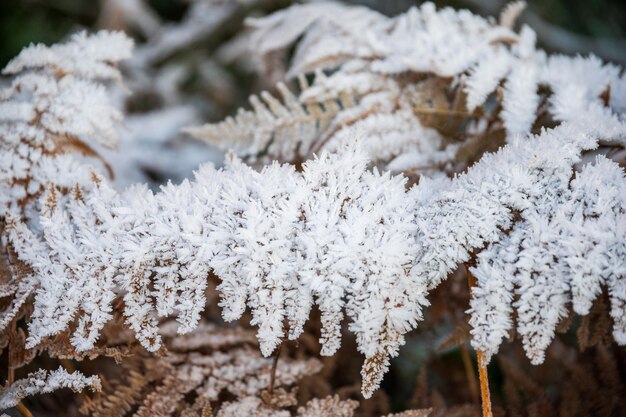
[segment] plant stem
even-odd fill
[[[482,408],[482,413],[483,417],[493,417],[491,406],[490,394],[489,389],[489,385],[486,366],[483,360],[483,354],[479,349],[477,352],[477,359],[479,374],[481,392]]]
[[[278,362],[282,348],[282,343],[277,349],[276,353],[273,359],[273,363],[271,373],[270,386],[269,384],[268,392],[271,396],[273,393]]]
[[[24,417],[34,417],[33,415],[22,402],[21,402],[16,405],[16,410],[20,412],[20,414]]]
[[[479,374],[480,386],[482,409],[482,417],[493,417],[491,406],[491,404],[488,378],[486,365],[484,364],[483,351],[477,350],[477,363]],[[471,296],[471,288],[476,285],[476,280],[469,268],[466,264],[467,278],[468,284],[470,291],[470,298]]]

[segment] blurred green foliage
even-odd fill
[[[625,38],[626,34],[626,2],[622,1],[602,0],[530,0],[529,5],[544,19],[565,29],[591,37]]]
[[[1,0],[0,5],[0,66],[2,67],[25,46],[33,42],[51,43],[60,40],[73,26],[80,25],[90,26],[97,16],[98,3],[89,1],[63,0],[47,1],[19,0]]]

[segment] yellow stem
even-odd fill
[[[482,417],[493,417],[490,397],[489,384],[486,366],[484,362],[483,352],[477,349],[477,363],[479,374],[482,409]],[[476,285],[476,280],[470,270],[466,265],[468,284],[471,292],[471,288]]]
[[[33,415],[27,408],[24,404],[20,402],[20,403],[17,404],[15,408],[18,410],[23,417],[34,417]]]
[[[481,351],[477,351],[477,358],[479,374],[481,394],[482,406],[482,413],[483,417],[493,417],[491,406],[490,393],[489,389],[489,385],[486,366],[484,364],[483,358],[483,354]]]

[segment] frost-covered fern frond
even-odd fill
[[[255,397],[247,397],[224,404],[217,413],[217,417],[241,417],[241,416],[254,417],[353,417],[355,409],[360,405],[355,400],[341,400],[338,395],[334,395],[319,399],[317,398],[311,400],[304,406],[298,408],[295,414],[286,409],[278,410],[273,406],[264,403],[262,399]]]
[[[390,42],[381,44],[372,33],[363,38],[377,47],[376,54],[343,60],[333,74],[318,73],[297,99],[281,87],[286,105],[266,94],[239,122],[200,129],[214,138],[230,129],[240,138],[239,147],[254,157],[264,149],[290,156],[298,165],[273,163],[255,170],[230,153],[223,170],[204,164],[190,180],[164,186],[158,193],[140,185],[118,192],[101,176],[77,170],[76,185],[50,177],[30,194],[44,193],[34,222],[14,210],[5,215],[6,247],[15,254],[12,264],[25,266],[29,294],[35,293],[25,346],[33,349],[55,336],[66,335],[79,353],[95,349],[106,324],[121,315],[142,346],[153,353],[165,346],[162,319],[176,317],[179,334],[189,334],[197,327],[206,304],[208,281],[215,277],[224,320],[239,320],[249,308],[262,355],[268,356],[286,340],[298,340],[314,306],[321,312],[321,355],[333,355],[340,348],[343,322],[356,337],[357,348],[364,356],[362,393],[370,397],[410,332],[418,326],[429,294],[460,264],[477,260],[472,318],[474,345],[491,356],[511,325],[511,307],[517,308],[519,331],[530,359],[539,362],[571,295],[575,311],[584,315],[604,284],[610,293],[615,340],[625,345],[624,328],[624,191],[626,179],[621,168],[603,159],[575,174],[584,153],[625,136],[623,77],[618,69],[586,58],[547,58],[534,49],[534,38],[528,28],[518,34],[471,14],[426,5],[393,19],[360,11],[368,19],[379,19]],[[484,139],[509,135],[507,144],[498,143],[491,153],[473,155],[454,178],[439,175],[408,188],[408,178],[369,168],[371,161],[399,169],[415,168],[416,160],[439,173],[467,146],[464,129]],[[510,67],[486,78],[497,80],[479,94],[482,104],[502,82],[503,97],[491,114],[479,109],[468,120],[443,122],[437,118],[442,109],[449,115],[467,112],[465,80],[478,76],[482,54],[501,54]],[[181,389],[188,382],[198,383],[202,370],[181,366],[162,389]],[[535,107],[546,108],[556,127],[527,133],[536,118]],[[33,170],[27,163],[7,166],[7,178],[21,178]],[[555,77],[561,65],[576,67],[567,86]],[[406,61],[406,57],[420,58],[411,48],[428,47],[420,53],[431,58],[430,63]],[[437,49],[428,37],[440,40],[451,30],[450,44]],[[2,143],[16,155],[21,150],[21,139]],[[22,292],[2,289],[4,296],[19,304]],[[0,323],[10,323],[15,317],[13,308],[0,313]],[[550,87],[551,93],[540,100],[533,90],[538,85]],[[45,120],[57,104],[49,104],[38,117]],[[25,197],[11,193],[7,207]],[[90,124],[84,135],[100,132]],[[593,76],[577,74],[589,66]],[[477,56],[468,40],[479,43]],[[26,130],[28,118],[16,125]],[[574,114],[589,110],[580,121]],[[280,15],[271,26],[282,25]],[[249,133],[259,139],[247,143]],[[37,137],[48,138],[45,128]],[[63,135],[78,134],[69,128]]]
[[[110,147],[115,146],[117,137],[113,124],[121,120],[121,114],[110,105],[108,96],[102,81],[121,79],[115,63],[130,57],[133,42],[122,33],[102,32],[90,36],[83,32],[74,35],[64,44],[49,47],[39,44],[26,48],[6,66],[2,74],[14,77],[9,86],[0,91],[0,212],[4,212],[17,203],[22,205],[41,194],[47,185],[53,183],[60,187],[68,188],[89,178],[87,166],[65,155],[70,150],[90,156],[96,155],[89,145],[90,142]]]
[[[236,116],[214,125],[186,129],[187,132],[211,143],[221,144],[227,137],[229,141],[229,147],[239,154],[249,156],[253,159],[266,153],[270,155],[281,155],[283,160],[298,161],[301,155],[310,155],[313,143],[329,128],[331,122],[341,110],[353,106],[354,99],[349,96],[340,97],[338,101],[330,99],[322,103],[302,103],[282,82],[276,86],[282,96],[280,100],[264,91],[260,98],[254,95],[249,98],[253,109],[249,111],[240,109]],[[300,80],[302,91],[309,87],[306,80],[303,76]],[[294,136],[300,139],[294,142]]]
[[[266,92],[262,93],[263,103],[255,96],[251,96],[252,111],[240,110],[235,118],[228,118],[224,122],[186,129],[188,133],[221,147],[231,149],[251,161],[268,161],[274,159],[296,163],[309,159],[323,149],[334,150],[348,137],[359,137],[371,160],[384,166],[403,154],[419,154],[420,164],[424,171],[433,171],[441,164],[453,159],[456,149],[456,144],[449,144],[436,129],[425,126],[420,122],[420,111],[430,117],[431,112],[438,113],[431,102],[426,99],[426,92],[434,91],[432,83],[423,83],[418,86],[399,86],[390,79],[357,72],[327,76],[317,71],[313,85],[308,85],[304,77],[300,77],[301,96],[296,97],[282,84],[277,85],[284,102],[279,101]]]
[[[2,229],[2,251],[7,257],[11,273],[8,282],[1,282],[0,296],[3,300],[3,309],[0,313],[0,330],[5,332],[11,323],[21,318],[23,310],[42,281],[32,273],[32,269],[17,259],[12,248],[6,247],[5,222],[7,217],[16,217],[35,227],[39,223],[36,200],[51,183],[65,191],[80,184],[90,185],[88,165],[68,155],[72,152],[90,157],[98,155],[90,147],[89,142],[111,147],[115,146],[117,137],[113,124],[121,120],[121,114],[111,106],[103,82],[109,80],[120,81],[121,77],[116,67],[117,62],[130,56],[133,42],[121,33],[102,32],[92,36],[82,33],[74,35],[64,44],[51,46],[33,45],[25,49],[4,68],[3,73],[13,78],[0,92],[0,222]],[[43,369],[4,388],[0,395],[0,409],[14,407],[23,397],[67,387],[79,392],[86,387],[99,390],[100,379],[96,376],[86,377],[78,372],[70,374],[61,368],[48,374]],[[54,279],[54,271],[50,271],[49,279]],[[42,248],[31,248],[34,253]],[[20,343],[19,337],[11,343]],[[18,351],[23,351],[23,346],[18,346]]]
[[[119,288],[124,290],[124,315],[140,342],[152,352],[161,346],[157,317],[177,316],[182,334],[195,328],[203,308],[209,271],[217,275],[224,319],[237,320],[249,306],[263,355],[269,355],[285,338],[297,339],[314,303],[322,312],[322,355],[333,355],[339,347],[344,313],[352,320],[348,327],[356,336],[359,350],[365,355],[363,392],[367,397],[375,390],[409,330],[418,326],[428,291],[436,286],[460,263],[469,261],[473,252],[486,246],[488,253],[538,216],[563,199],[574,166],[583,150],[595,147],[598,143],[578,125],[566,124],[532,138],[522,138],[495,154],[487,155],[466,173],[452,180],[424,181],[407,191],[404,178],[367,170],[367,157],[353,145],[304,163],[300,173],[293,166],[273,164],[258,172],[231,157],[223,171],[206,166],[199,170],[194,181],[166,186],[157,194],[139,186],[117,194],[101,178],[92,193],[63,196],[51,188],[41,214],[42,238],[30,232],[18,221],[9,222],[9,239],[22,261],[31,266],[39,280],[26,346],[35,346],[45,338],[66,330],[77,319],[72,342],[79,351],[92,348],[112,310],[111,302]],[[623,235],[617,235],[615,245],[597,247],[599,262],[624,245]],[[611,174],[616,188],[609,196],[623,190],[625,178],[614,175],[615,168],[600,171]],[[528,338],[529,352],[544,349],[546,339]],[[613,299],[614,317],[624,310],[618,294]],[[624,277],[618,276],[608,285],[618,291]],[[482,306],[489,306],[492,298],[486,297]],[[621,334],[620,324],[616,322],[616,335]],[[582,216],[575,219],[582,228]],[[525,308],[534,309],[531,301]]]
[[[37,199],[51,183],[64,192],[78,185],[91,186],[88,165],[69,154],[78,153],[88,156],[97,156],[90,146],[90,142],[112,147],[116,144],[115,122],[121,120],[121,114],[111,106],[103,82],[110,80],[120,81],[120,75],[115,65],[120,60],[129,57],[133,42],[121,33],[101,32],[92,36],[82,33],[74,35],[64,44],[51,46],[33,45],[25,49],[6,66],[2,73],[13,77],[9,85],[0,91],[0,226],[3,232],[1,249],[11,271],[8,281],[0,283],[0,297],[3,301],[0,317],[0,331],[6,331],[10,324],[20,319],[34,292],[44,281],[32,274],[32,269],[18,259],[12,249],[6,246],[6,217],[27,221],[33,232],[24,225],[25,233],[38,233],[38,212]],[[27,249],[33,254],[43,249],[39,247]],[[50,269],[48,277],[54,280],[55,271]]]
[[[252,310],[252,323],[259,326],[258,336],[263,354],[270,355],[285,337],[297,340],[315,301],[323,314],[322,354],[331,355],[339,348],[344,310],[353,321],[350,329],[357,334],[360,351],[380,361],[379,378],[388,363],[385,357],[396,354],[406,332],[417,324],[426,289],[422,281],[411,273],[416,251],[413,201],[405,192],[406,179],[368,171],[366,157],[352,147],[337,154],[327,154],[305,163],[301,174],[291,166],[271,165],[258,172],[234,159],[220,172],[207,165],[196,174],[196,181],[167,186],[159,193],[136,187],[120,195],[109,189],[103,179],[89,195],[71,193],[68,197],[50,189],[40,219],[43,235],[39,237],[14,218],[9,223],[9,240],[22,260],[32,267],[40,280],[26,346],[34,347],[47,337],[60,333],[77,320],[71,341],[79,351],[92,348],[104,324],[111,319],[112,302],[118,289],[124,289],[124,315],[140,342],[152,352],[161,347],[157,316],[177,315],[182,334],[194,328],[204,307],[208,275],[211,271],[220,277],[219,289],[224,317],[229,320],[239,319],[248,305]]]
[[[262,156],[265,160],[300,161],[323,149],[332,150],[348,136],[361,140],[372,161],[396,171],[430,172],[444,170],[453,172],[465,169],[467,164],[461,157],[471,146],[461,146],[465,141],[493,141],[487,148],[496,149],[500,144],[493,137],[524,135],[536,128],[585,117],[589,124],[597,126],[603,139],[624,144],[626,124],[622,99],[626,82],[618,67],[603,64],[596,58],[549,57],[535,46],[535,33],[525,25],[518,34],[512,30],[513,20],[521,11],[522,3],[518,2],[504,13],[500,24],[464,11],[447,8],[436,10],[433,4],[427,3],[398,16],[390,18],[363,8],[322,2],[292,7],[268,17],[250,20],[253,29],[252,48],[256,53],[269,54],[288,47],[299,39],[290,70],[292,76],[315,72],[313,85],[304,87],[296,100],[289,95],[286,106],[292,108],[312,105],[327,110],[323,115],[302,118],[298,112],[272,111],[269,118],[253,101],[254,113],[242,111],[238,117],[219,124],[190,129],[191,134],[227,149],[234,149],[242,156]],[[285,125],[297,135],[283,135]],[[311,120],[318,121],[316,130],[310,128]],[[480,158],[480,151],[470,162]]]
[[[26,378],[16,381],[11,385],[0,390],[0,410],[5,410],[15,406],[23,399],[29,396],[47,393],[64,388],[70,388],[75,392],[79,392],[87,388],[97,391],[101,391],[101,384],[98,376],[86,377],[79,372],[69,373],[61,367],[49,373],[45,370],[39,370],[33,373],[29,374]]]
[[[626,177],[622,168],[602,157],[593,165],[587,165],[570,181],[563,181],[524,210],[522,220],[514,224],[505,236],[478,255],[478,265],[471,270],[477,280],[471,303],[472,345],[490,357],[496,353],[501,342],[513,326],[512,319],[513,308],[517,311],[518,333],[522,338],[527,355],[535,363],[543,363],[544,352],[554,337],[557,324],[566,316],[569,303],[577,314],[586,315],[603,288],[607,288],[612,305],[611,314],[614,324],[614,337],[619,344],[626,344],[626,321],[624,311],[626,300]]]
[[[387,24],[387,19],[384,15],[362,6],[356,6],[350,7],[339,3],[329,2],[324,2],[320,4],[306,4],[290,7],[263,18],[248,18],[247,23],[253,29],[252,42],[254,46],[261,55],[265,55],[277,50],[287,49],[304,34],[303,43],[319,53],[306,54],[296,51],[297,57],[291,71],[292,75],[310,71],[316,68],[331,68],[347,59],[358,57],[368,58],[376,53],[376,40],[363,34],[370,34],[369,30],[373,25],[378,29]],[[338,41],[331,44],[322,45],[322,40],[330,37]],[[353,25],[346,25],[345,19],[352,21]],[[316,64],[306,66],[305,60]]]
[[[511,326],[513,287],[517,286],[520,300],[513,304],[519,312],[519,328],[528,356],[536,363],[542,361],[544,351],[554,336],[554,328],[565,311],[570,285],[576,313],[583,314],[589,313],[589,304],[598,294],[602,285],[607,285],[611,298],[615,340],[623,344],[623,289],[625,261],[623,254],[626,238],[622,230],[625,222],[622,196],[626,186],[623,169],[602,159],[596,167],[586,167],[571,184],[572,164],[578,160],[580,151],[594,147],[583,126],[565,124],[533,138],[519,140],[495,154],[485,156],[464,175],[457,178],[438,192],[434,190],[428,203],[418,207],[418,240],[421,244],[417,273],[428,277],[430,287],[436,286],[458,263],[470,261],[473,253],[479,251],[477,268],[473,269],[479,283],[473,294],[471,322],[474,346],[489,355],[493,354]],[[584,257],[584,268],[577,267]]]

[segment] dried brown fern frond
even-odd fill
[[[77,153],[85,156],[99,158],[98,154],[87,141],[107,147],[115,147],[117,143],[117,133],[114,125],[122,119],[121,113],[110,104],[105,86],[108,81],[121,81],[121,75],[116,66],[118,62],[129,57],[134,43],[123,34],[103,31],[96,35],[89,36],[84,32],[73,35],[67,43],[47,47],[40,44],[27,47],[3,69],[2,73],[13,77],[10,85],[0,90],[0,148],[3,160],[0,184],[0,207],[3,217],[8,208],[25,210],[52,183],[69,190],[76,183],[84,184],[89,168],[84,164],[66,157],[68,153]]]
[[[257,417],[354,417],[354,410],[358,407],[358,402],[353,400],[342,400],[336,395],[318,399],[313,399],[303,406],[298,408],[295,413],[290,410],[278,409],[269,406],[257,397],[245,397],[236,401],[228,402],[223,405],[217,414],[217,417],[240,417],[244,416]]]
[[[298,417],[351,417],[358,405],[358,402],[351,400],[342,400],[336,395],[330,396],[320,399],[313,399],[306,404],[305,406],[298,409]]]
[[[581,317],[579,326],[576,333],[580,350],[583,351],[591,347],[601,345],[607,346],[611,345],[612,320],[610,314],[610,302],[606,290],[602,295],[595,300],[588,315]]]
[[[403,412],[390,414],[385,417],[427,417],[431,415],[432,411],[432,409],[423,409],[419,410],[408,410]]]
[[[234,346],[256,346],[258,343],[254,333],[241,327],[220,327],[214,324],[205,322],[200,323],[196,329],[191,333],[181,335],[177,334],[177,326],[176,322],[170,321],[161,326],[161,334],[168,339],[167,346],[170,351],[177,352],[211,352],[222,349],[228,349]]]
[[[600,344],[588,347],[582,352],[561,342],[556,342],[550,350],[545,363],[538,367],[526,367],[519,349],[510,348],[498,356],[498,364],[504,378],[502,389],[501,400],[510,416],[533,416],[531,415],[570,417],[597,416],[617,416],[625,407],[622,393],[626,391],[626,374],[624,370],[625,357],[623,350],[613,344]]]
[[[104,392],[114,392],[116,395],[109,395],[103,394],[93,397],[83,396],[83,403],[79,409],[82,414],[94,417],[120,417],[131,411],[136,404],[138,404],[147,389],[149,389],[148,385],[160,377],[170,369],[165,366],[146,367],[145,365],[156,364],[139,357],[132,357],[123,362],[121,368],[121,373],[123,377],[117,380],[104,380]]]
[[[225,407],[242,407],[250,402],[249,398],[285,407],[295,404],[286,400],[287,392],[278,387],[292,386],[305,376],[318,372],[322,366],[316,359],[302,360],[281,358],[274,371],[271,358],[262,358],[256,347],[254,332],[236,328],[222,328],[206,323],[201,324],[194,332],[182,336],[174,335],[173,327],[166,323],[163,327],[163,336],[168,349],[161,357],[140,356],[129,362],[123,361],[121,376],[99,394],[85,402],[81,410],[85,414],[99,417],[128,416],[144,417],[163,416],[184,412],[188,415],[200,414],[209,407],[219,413],[226,398],[244,402],[240,406],[230,405]],[[273,371],[274,387],[278,388],[268,396],[266,391],[271,384]]]
[[[75,393],[89,387],[94,391],[99,391],[101,387],[100,379],[96,376],[86,377],[79,372],[69,373],[60,366],[57,370],[49,372],[42,369],[28,375],[26,378],[15,381],[8,386],[3,387],[0,391],[0,409],[5,410],[9,408],[17,406],[21,400],[29,396],[47,393],[64,388],[71,388]]]
[[[346,141],[360,141],[374,163],[393,171],[402,171],[415,176],[441,171],[450,174],[462,171],[489,152],[494,152],[517,137],[565,122],[578,121],[583,113],[590,126],[600,125],[601,135],[616,144],[623,143],[620,103],[610,100],[610,91],[622,83],[619,69],[595,59],[550,57],[536,47],[536,34],[526,25],[517,32],[512,29],[526,4],[519,0],[505,7],[498,21],[447,8],[438,10],[430,1],[395,17],[387,17],[364,8],[324,2],[294,6],[270,16],[248,21],[253,29],[251,50],[265,62],[276,62],[267,57],[286,56],[289,47],[296,45],[287,77],[315,74],[313,83],[302,87],[299,97],[285,97],[286,103],[269,112],[253,102],[254,111],[241,111],[237,119],[187,130],[195,136],[208,139],[226,149],[233,149],[241,156],[300,163],[324,149],[331,150]],[[283,109],[299,110],[311,105],[322,106],[327,111],[313,130],[310,115],[286,113]],[[593,72],[600,76],[596,80],[582,75]],[[581,91],[575,98],[567,92]],[[293,135],[286,139],[285,131]]]
[[[4,255],[0,267],[2,274],[0,284],[0,333],[3,333],[9,329],[11,324],[23,317],[29,309],[29,304],[28,302],[36,289],[37,283],[31,272],[30,268],[13,255],[10,247],[2,245],[0,251]],[[0,353],[2,348],[0,345]]]
[[[224,122],[186,129],[187,133],[213,144],[230,148],[252,160],[265,155],[278,156],[284,161],[297,161],[300,157],[309,155],[317,139],[327,130],[339,111],[353,106],[355,98],[343,93],[339,98],[332,97],[324,101],[302,102],[294,95],[284,83],[280,83],[276,86],[282,98],[278,99],[268,92],[261,93],[259,97],[254,95],[249,98],[253,110],[240,109],[236,116],[227,118]],[[300,77],[300,89],[304,91],[309,87],[306,78]]]
[[[452,90],[449,81],[437,77],[419,76],[422,80],[415,85],[410,77],[391,77],[372,73],[359,67],[328,75],[317,70],[313,83],[309,85],[304,76],[299,76],[301,93],[297,98],[282,82],[277,85],[282,101],[265,92],[250,98],[253,110],[240,110],[236,116],[219,123],[185,129],[192,136],[226,149],[232,149],[239,155],[252,161],[276,160],[300,163],[325,150],[337,149],[345,140],[361,140],[373,162],[385,166],[394,161],[389,167],[395,170],[413,168],[421,172],[438,168],[453,159],[457,147],[454,137],[459,136],[461,125],[475,116],[465,110],[464,102],[448,97]]]
[[[501,57],[513,56],[507,48],[518,36],[504,25],[511,25],[516,15],[515,8],[504,14],[503,25],[498,25],[446,9],[437,12],[431,3],[390,19],[365,8],[326,4],[295,6],[267,18],[251,19],[253,50],[262,57],[273,56],[296,43],[296,51],[290,64],[289,76],[316,73],[312,85],[301,84],[300,97],[285,96],[286,106],[298,110],[312,105],[324,108],[326,117],[317,129],[309,129],[310,120],[288,115],[281,108],[269,113],[280,121],[272,126],[267,123],[266,109],[258,109],[258,99],[253,97],[253,112],[241,111],[236,119],[188,130],[192,135],[235,150],[242,156],[259,156],[260,151],[266,151],[265,159],[296,161],[308,159],[323,149],[333,149],[346,140],[361,140],[374,163],[396,171],[427,172],[442,170],[455,171],[466,166],[456,167],[457,142],[478,131],[487,138],[492,136],[485,108],[480,106],[497,84],[497,79],[492,90],[484,92],[480,82],[465,86],[464,77],[475,78],[471,72],[481,56],[498,51]],[[283,133],[286,124],[291,132],[306,131],[285,140]],[[445,45],[447,36],[455,38],[454,46]],[[470,47],[480,49],[475,53],[467,53]],[[247,123],[257,123],[258,131]],[[477,101],[475,90],[482,99]],[[485,148],[474,144],[473,149]],[[467,98],[466,88],[472,94]]]
[[[240,417],[244,416],[255,417],[291,417],[291,413],[286,410],[277,410],[273,408],[265,406],[263,402],[259,397],[249,396],[233,401],[225,402],[216,415],[216,417]]]

